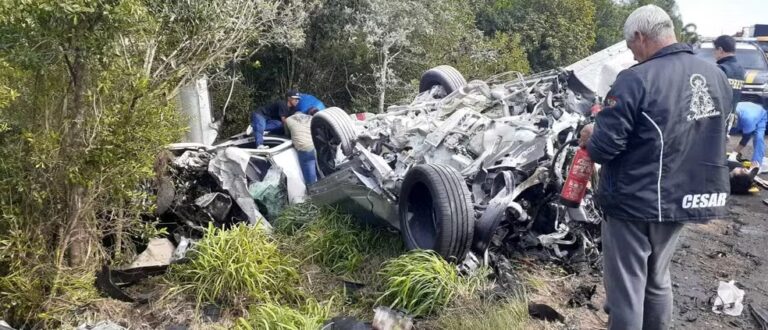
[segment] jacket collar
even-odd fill
[[[688,53],[693,54],[693,50],[691,46],[685,43],[676,43],[670,45],[663,48],[658,51],[644,62],[647,62],[651,60],[672,54],[684,52]]]
[[[721,64],[727,62],[735,62],[736,60],[735,56],[733,55],[729,55],[729,56],[721,58],[721,59],[717,61],[717,64]]]

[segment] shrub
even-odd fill
[[[260,302],[294,301],[299,295],[297,288],[299,277],[297,269],[297,260],[279,251],[274,241],[258,226],[249,226],[242,224],[227,230],[217,229],[210,226],[205,237],[195,245],[190,254],[191,262],[174,267],[172,274],[179,283],[181,291],[188,291],[196,296],[198,305],[204,302],[215,302],[227,304],[236,304],[249,301]]]
[[[417,250],[385,262],[380,272],[384,280],[384,293],[376,303],[386,303],[392,308],[402,309],[415,316],[423,316],[435,313],[449,305],[457,295],[466,295],[482,284],[482,279],[479,275],[465,278],[459,276],[456,266],[449,263],[433,252]]]

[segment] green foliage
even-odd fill
[[[459,275],[455,265],[449,263],[433,252],[417,250],[388,261],[383,265],[380,273],[384,278],[384,292],[378,301],[391,307],[402,309],[415,316],[422,316],[434,314],[446,307],[458,296],[468,295],[483,283],[483,278],[479,276],[463,277]]]
[[[624,40],[623,35],[623,26],[626,19],[633,9],[633,7],[625,3],[611,0],[592,0],[595,7],[595,43],[591,51],[598,51]]]
[[[590,54],[590,50],[595,41],[595,7],[591,0],[555,0],[549,1],[520,0],[516,1],[494,1],[481,10],[479,22],[483,31],[491,35],[497,32],[513,32],[520,35],[521,44],[525,47],[529,62],[533,71],[540,71],[570,64]]]
[[[277,233],[288,235],[293,235],[298,231],[308,224],[319,219],[321,215],[327,215],[329,211],[328,210],[324,210],[312,203],[303,203],[299,204],[291,205],[284,209],[283,211],[273,223],[273,227]]]
[[[351,273],[359,269],[365,259],[374,253],[383,253],[382,251],[402,250],[402,244],[398,237],[393,237],[384,233],[377,232],[377,229],[363,227],[358,220],[332,209],[324,208],[306,225],[296,233],[295,240],[298,252],[307,256],[308,260],[326,268],[333,273],[342,274]],[[278,220],[278,227],[288,228],[300,226],[307,218],[300,216],[290,217],[294,211],[289,210],[287,215]],[[310,215],[313,211],[310,208],[304,215]]]
[[[331,309],[332,301],[327,302],[322,304],[310,298],[297,309],[282,305],[268,303],[256,305],[250,308],[247,318],[240,318],[237,323],[234,329],[243,330],[261,329],[264,330],[312,330],[319,329],[325,321],[331,318]]]
[[[455,313],[445,313],[437,320],[435,329],[452,330],[474,329],[481,330],[507,329],[514,330],[521,330],[529,328],[528,323],[529,317],[526,299],[513,299],[510,301],[498,301],[482,303],[480,306],[463,306]]]
[[[248,302],[266,302],[295,301],[301,293],[296,289],[300,277],[296,268],[298,261],[280,251],[271,237],[260,227],[241,224],[227,230],[218,229],[212,226],[209,227],[205,237],[196,244],[190,252],[190,262],[175,266],[170,272],[174,279],[179,285],[179,291],[192,293],[196,297],[198,305],[205,302],[221,303],[238,306]]]

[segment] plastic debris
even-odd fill
[[[735,281],[726,282],[720,281],[712,311],[718,314],[724,314],[732,316],[740,316],[744,309],[743,302],[745,291],[741,290],[735,285]]]
[[[146,249],[140,254],[130,266],[130,268],[169,265],[175,248],[173,244],[168,239],[162,238],[152,238],[148,244]]]
[[[249,195],[260,204],[266,212],[267,219],[272,219],[279,215],[288,201],[286,191],[286,177],[281,168],[273,165],[269,170],[262,181],[252,183],[249,188]]]

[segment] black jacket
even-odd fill
[[[726,75],[733,90],[733,98],[734,110],[736,105],[741,99],[741,90],[745,81],[746,72],[738,62],[735,56],[728,56],[717,61],[718,66]]]
[[[607,217],[630,221],[688,221],[701,222],[726,216],[725,202],[729,192],[729,174],[725,156],[725,118],[732,110],[732,91],[725,74],[714,65],[696,57],[689,46],[684,44],[673,44],[661,50],[649,59],[620,73],[606,98],[605,107],[597,116],[593,135],[586,146],[593,161],[603,165],[597,197]]]

